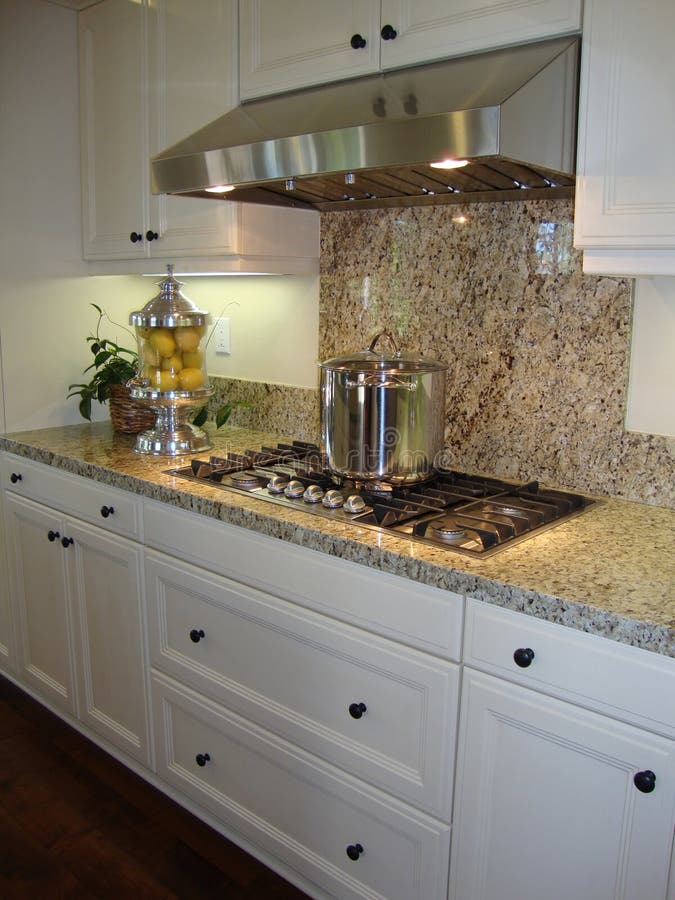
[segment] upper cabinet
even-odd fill
[[[581,22],[581,0],[524,0],[520,3],[473,0],[355,0],[340,4],[327,0],[240,0],[240,89],[242,100],[394,68],[579,31]]]
[[[131,3],[126,0],[105,0],[79,14],[83,207],[83,253],[86,260],[108,261],[108,265],[95,271],[123,271],[109,262],[124,261],[124,271],[158,271],[159,262],[184,260],[183,270],[216,268],[226,270],[286,271],[297,274],[311,273],[318,268],[318,215],[307,210],[274,210],[275,215],[225,200],[151,195],[150,188],[150,158],[231,109],[238,101],[236,0],[156,0]],[[263,258],[270,242],[264,235],[272,228],[279,239],[272,258]],[[218,258],[209,267],[204,257]]]
[[[635,4],[627,0],[586,0],[582,57],[575,233],[575,243],[584,250],[584,271],[622,275],[675,275],[675,180],[673,176],[673,148],[675,144],[675,118],[672,113],[675,94],[675,58],[672,51],[672,35],[675,30],[675,4],[670,0],[652,0],[647,4]]]

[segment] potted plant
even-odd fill
[[[128,433],[137,433],[152,427],[155,421],[153,410],[131,399],[127,382],[136,375],[138,367],[138,356],[136,350],[129,349],[108,338],[102,337],[101,330],[104,318],[117,328],[127,329],[112,321],[105,311],[96,304],[91,303],[98,314],[95,332],[85,338],[94,357],[93,361],[82,374],[92,373],[89,382],[70,384],[68,398],[79,395],[78,409],[83,418],[91,421],[92,400],[101,403],[108,401],[114,430]],[[246,401],[231,401],[220,406],[215,413],[215,424],[218,429],[226,423],[235,407],[251,407]],[[203,406],[193,417],[194,424],[200,426],[208,419],[207,407]]]

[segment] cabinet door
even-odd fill
[[[648,4],[637,4],[622,0],[586,0],[581,75],[577,187],[575,210],[575,244],[591,251],[584,254],[584,270],[591,272],[614,272],[618,274],[675,274],[675,180],[673,176],[672,148],[675,144],[675,117],[671,114],[675,92],[675,61],[672,51],[672,35],[675,30],[675,4],[670,0],[654,0]]]
[[[7,670],[14,670],[15,664],[14,643],[12,629],[12,620],[10,608],[10,601],[7,558],[5,543],[4,518],[2,505],[3,494],[0,490],[0,668]]]
[[[108,0],[79,13],[81,109],[83,234],[83,254],[85,259],[131,259],[145,256],[147,244],[145,240],[131,241],[131,232],[144,236],[147,220],[149,150],[146,125],[143,23],[144,5],[126,0]]]
[[[227,112],[238,102],[238,72],[236,0],[160,0],[148,10],[148,36],[150,155],[154,156]],[[162,195],[150,199],[151,228],[159,237],[148,244],[151,257],[222,255],[237,252],[238,222],[238,205],[219,199],[211,200]]]
[[[665,900],[675,813],[675,747],[674,742],[466,668],[463,688],[451,864],[451,900],[569,900],[572,896],[592,900]],[[655,790],[643,794],[634,784],[634,775],[647,770],[656,774]]]
[[[498,2],[494,0],[426,0],[382,0],[382,25],[390,25],[397,33],[395,39],[383,40],[381,44],[381,67],[385,69],[438,59],[576,32],[581,28],[581,0],[526,0],[522,2]]]
[[[68,553],[69,579],[73,595],[74,642],[79,682],[80,718],[89,727],[144,764],[149,764],[149,740],[147,707],[145,626],[142,602],[142,546],[76,521],[66,519],[66,533],[74,541]]]
[[[380,0],[350,0],[338,4],[330,0],[240,0],[240,92],[243,100],[355,76],[377,71],[379,65],[380,31]],[[358,35],[365,41],[365,46],[359,46]]]
[[[4,498],[10,589],[15,607],[18,633],[19,677],[26,685],[49,703],[75,715],[74,672],[70,633],[70,617],[66,573],[66,554],[72,551],[72,546],[62,547],[61,539],[65,536],[63,522],[53,511],[16,496],[6,494]]]

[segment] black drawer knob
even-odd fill
[[[103,518],[107,518],[115,513],[114,507],[105,505],[101,507],[100,513]]]
[[[146,233],[146,239],[149,241],[157,240],[158,238],[158,233],[154,231],[150,230],[149,229]]]
[[[189,632],[189,636],[192,642],[197,643],[203,638],[205,637],[205,633],[203,629],[193,629]]]
[[[60,533],[57,531],[50,530],[47,535],[49,542],[53,542],[60,537]]]
[[[633,781],[638,790],[643,793],[651,793],[655,788],[656,777],[654,772],[649,770],[645,770],[635,774]]]
[[[355,719],[360,719],[367,710],[366,704],[362,702],[357,703],[355,702],[349,705],[348,710],[351,717]]]
[[[71,537],[65,537],[65,536],[61,538],[61,543],[64,548],[67,548],[74,543],[74,539]]]
[[[364,849],[360,842],[352,845],[347,845],[346,852],[349,858],[354,861],[358,860]]]
[[[206,763],[210,761],[210,755],[207,753],[202,754],[200,753],[196,755],[195,760],[198,766],[202,767],[206,766]]]
[[[142,234],[135,231],[132,231],[130,235],[130,241],[133,243],[140,242],[144,239],[143,238]]]
[[[514,651],[513,656],[514,661],[520,668],[526,668],[530,666],[535,657],[534,651],[530,648],[519,648]]]
[[[383,40],[387,41],[395,39],[397,36],[397,31],[389,24],[385,24],[381,31],[381,36]]]
[[[22,475],[19,473],[11,473],[10,477],[10,481],[14,484],[15,484],[20,481],[22,481]]]
[[[357,33],[351,36],[350,44],[353,49],[361,49],[365,47],[367,43],[366,39],[360,34]]]

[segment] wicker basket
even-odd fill
[[[152,410],[146,406],[131,399],[129,388],[125,385],[112,385],[110,389],[109,408],[113,429],[118,432],[136,434],[152,427],[155,422],[155,416]]]

